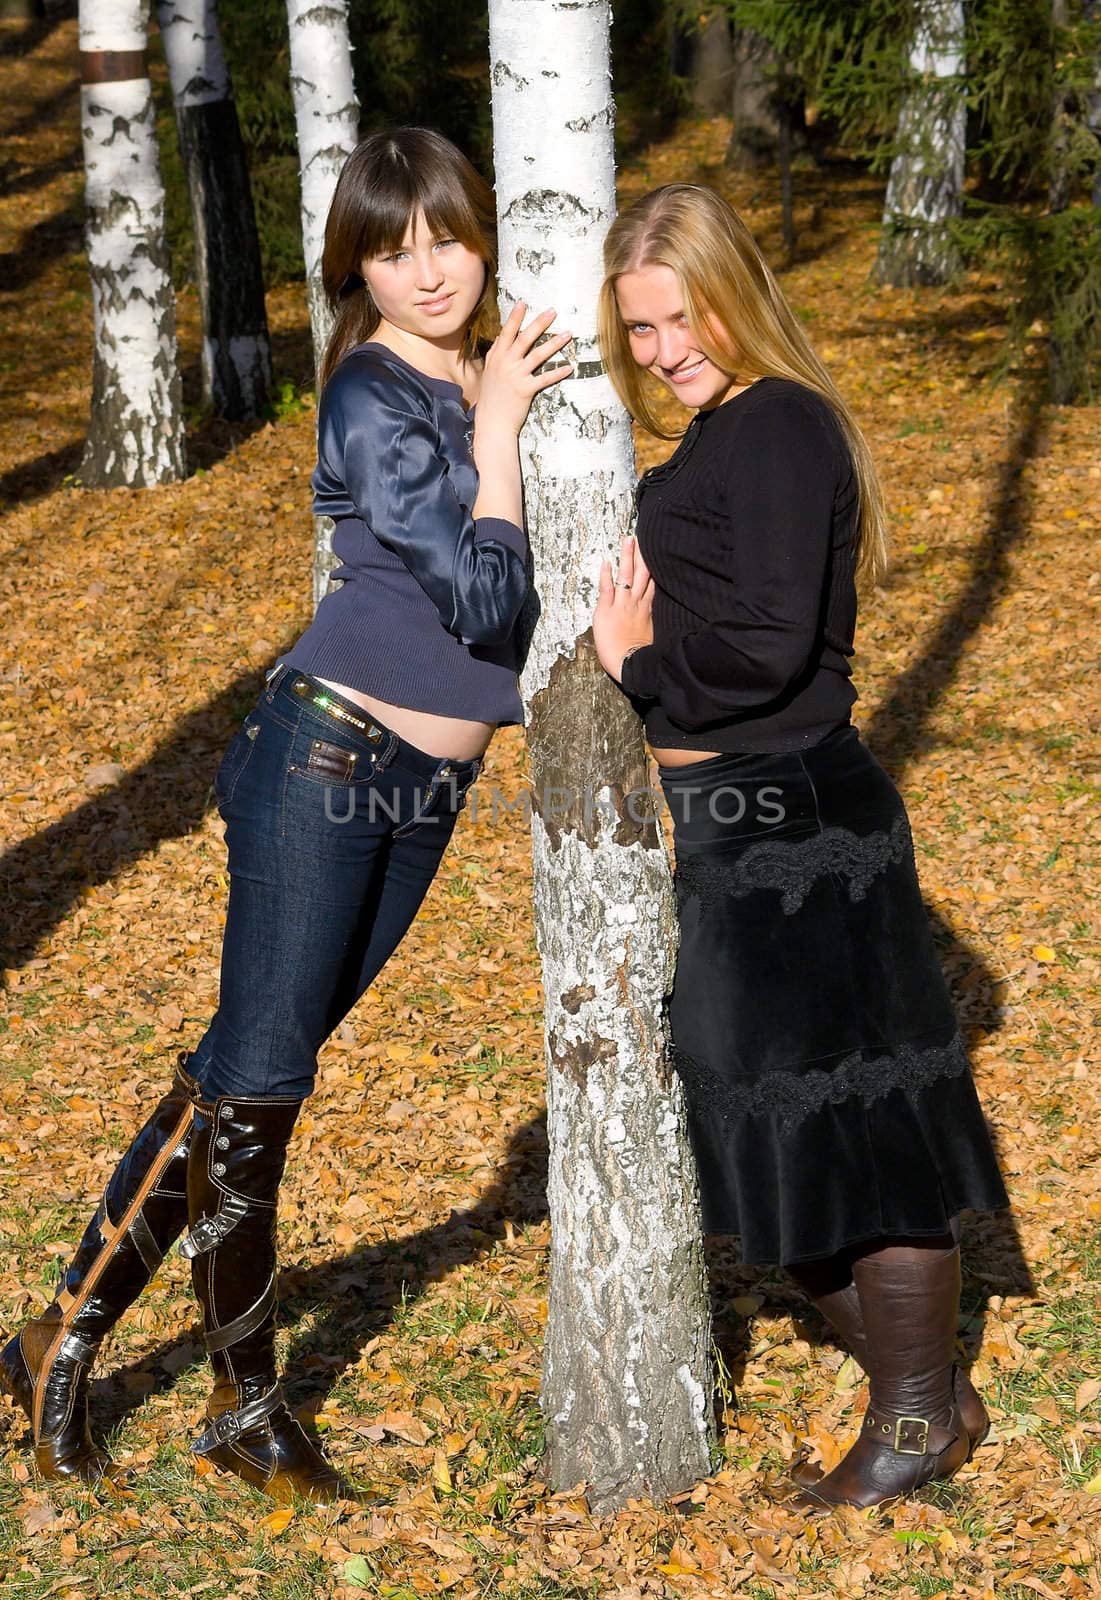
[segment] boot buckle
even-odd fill
[[[211,1216],[200,1217],[191,1227],[188,1233],[178,1246],[179,1254],[189,1260],[218,1248],[247,1213],[247,1205],[233,1197],[228,1197],[221,1210]]]
[[[222,1243],[228,1229],[219,1226],[218,1217],[202,1217],[192,1226],[187,1236],[180,1242],[179,1253],[186,1259],[191,1260],[216,1248]]]
[[[925,1419],[912,1416],[899,1416],[895,1423],[893,1445],[895,1453],[923,1456],[927,1453],[930,1423]],[[908,1431],[911,1427],[918,1430],[916,1438]]]

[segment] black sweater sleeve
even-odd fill
[[[806,669],[818,637],[832,533],[832,511],[841,462],[828,422],[800,397],[789,392],[769,396],[737,416],[721,471],[729,524],[720,552],[722,619],[667,642],[637,649],[623,665],[622,686],[632,697],[658,701],[669,720],[690,732],[711,722],[759,712],[780,696]]]

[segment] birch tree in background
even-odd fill
[[[184,436],[177,356],[175,310],[164,227],[164,197],[155,132],[155,111],[146,61],[149,0],[80,0],[81,124],[85,166],[86,243],[91,281],[94,339],[91,419],[79,476],[84,485],[143,487],[180,478],[185,472]]]
[[[667,1497],[711,1471],[710,1322],[696,1188],[679,1081],[664,1062],[662,999],[671,983],[675,925],[667,860],[648,802],[648,769],[639,720],[598,663],[590,632],[600,564],[631,526],[635,477],[629,422],[597,360],[595,316],[602,241],[615,212],[607,0],[490,0],[490,50],[502,299],[523,299],[533,312],[551,305],[576,337],[575,375],[538,397],[521,441],[526,508],[541,612],[522,680],[529,725],[536,927],[544,974],[549,1150],[548,1200],[552,1227],[549,1304],[541,1398],[548,1442],[543,1474],[559,1489],[586,1479],[594,1510],[621,1507],[629,1496]]]
[[[204,401],[220,416],[233,419],[253,419],[265,408],[271,383],[271,360],[259,247],[245,152],[220,35],[216,0],[158,0],[158,16],[171,82],[182,159],[187,176],[195,243],[195,272],[201,307],[203,332],[202,365]]]
[[[1092,63],[1092,88],[1086,95],[1085,118],[1086,126],[1097,141],[1101,144],[1101,46],[1095,45]],[[1101,0],[1084,0],[1083,13],[1085,20],[1092,25],[1101,25]],[[1095,208],[1101,208],[1101,161],[1095,171],[1092,193],[1092,203]]]
[[[1093,85],[1085,103],[1085,125],[1096,140],[1101,145],[1101,42],[1093,45]],[[1092,26],[1101,26],[1101,0],[1084,0],[1081,13]],[[1101,207],[1101,161],[1093,176],[1093,205]]]
[[[291,87],[294,103],[300,166],[303,247],[317,389],[320,394],[320,366],[332,325],[321,282],[321,264],[325,224],[339,172],[358,141],[359,108],[353,79],[347,0],[288,0]],[[316,607],[330,587],[329,574],[337,563],[332,550],[333,519],[315,518],[313,596]]]
[[[944,283],[958,267],[958,251],[946,225],[961,212],[966,136],[965,21],[963,0],[918,0],[915,30],[910,50],[912,83],[903,100],[899,118],[896,153],[891,165],[876,272],[879,281],[896,287]]]

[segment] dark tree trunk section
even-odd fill
[[[779,123],[779,157],[780,169],[782,229],[787,265],[791,265],[794,257],[796,242],[794,215],[792,175],[793,120],[790,108],[786,105],[781,108]]]
[[[258,238],[244,147],[234,102],[229,99],[177,108],[177,124],[193,214],[196,276],[203,316],[203,361],[204,397],[220,416],[233,420],[248,420],[260,414],[267,403],[271,382],[270,350]]]
[[[756,170],[776,165],[780,159],[782,139],[790,138],[792,155],[807,145],[804,99],[801,89],[784,69],[771,46],[764,38],[748,29],[738,29],[734,38],[731,107],[733,127],[726,155],[726,165],[741,170]]]
[[[726,114],[729,110],[734,71],[734,52],[730,20],[725,10],[719,9],[704,15],[695,25],[689,26],[679,19],[674,19],[671,30],[670,63],[673,75],[687,81],[692,107],[706,115]]]

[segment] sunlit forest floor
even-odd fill
[[[1098,974],[1090,845],[1098,821],[1089,769],[1096,675],[1098,408],[1038,408],[1027,369],[991,386],[1003,338],[999,281],[979,271],[957,292],[892,292],[869,287],[882,189],[852,165],[797,173],[798,252],[783,284],[870,436],[891,498],[896,559],[889,585],[861,616],[859,725],[904,792],[914,822],[922,881],[1014,1202],[1011,1215],[965,1219],[964,1349],[996,1419],[992,1438],[951,1485],[889,1510],[808,1520],[778,1502],[783,1465],[803,1438],[830,1464],[845,1446],[862,1405],[860,1376],[782,1275],[741,1269],[728,1241],[709,1242],[716,1336],[725,1372],[716,1472],[672,1503],[594,1516],[580,1487],[554,1496],[540,1479],[539,1377],[547,1249],[540,986],[529,905],[529,845],[519,814],[466,816],[420,921],[383,978],[323,1052],[319,1086],[297,1128],[282,1205],[282,1335],[291,1395],[345,1469],[392,1495],[386,1511],[281,1513],[237,1481],[197,1472],[187,1449],[208,1389],[185,1262],[173,1255],[105,1352],[94,1382],[94,1421],[131,1475],[117,1491],[48,1490],[34,1480],[20,1415],[0,1416],[0,1569],[11,1600],[129,1595],[476,1597],[940,1595],[1011,1600],[1101,1595],[1101,1120],[1093,1032]],[[221,750],[274,657],[308,620],[312,406],[304,299],[297,286],[272,293],[269,307],[283,392],[274,420],[251,431],[208,422],[198,411],[198,319],[191,291],[180,302],[193,476],[179,486],[141,493],[73,489],[88,408],[91,323],[83,257],[75,23],[65,23],[28,54],[4,55],[0,313],[3,640],[0,649],[6,991],[0,1023],[0,1326],[9,1331],[46,1298],[120,1151],[213,1011],[226,888],[221,827],[209,789]],[[729,127],[721,120],[688,124],[622,172],[624,198],[676,176],[717,184],[780,258],[775,178],[729,178],[720,165]],[[486,782],[514,795],[522,784],[522,734],[512,729],[494,743]]]

